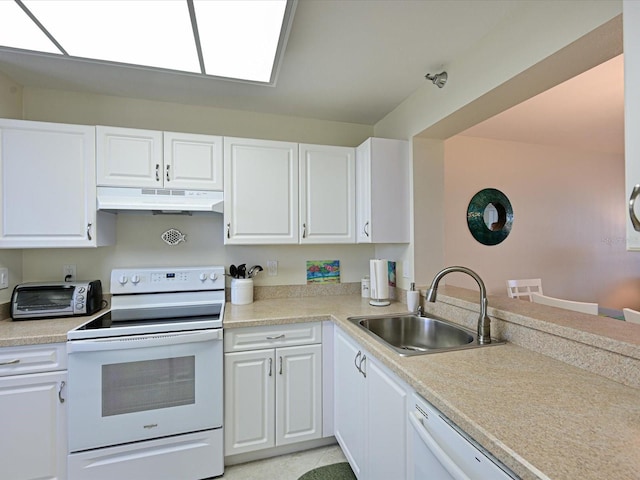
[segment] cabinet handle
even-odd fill
[[[61,404],[65,402],[65,400],[62,396],[62,391],[66,385],[66,383],[65,381],[61,381],[61,382],[58,394],[59,401]]]
[[[269,369],[268,376],[272,377],[272,367],[273,359],[271,358],[269,358]]]
[[[368,237],[369,237],[368,227],[369,225],[369,221],[367,221],[364,226],[363,231],[365,236]]]
[[[279,334],[281,335],[271,336],[267,336],[266,339],[269,340],[274,340],[278,339],[285,338],[285,334]]]
[[[5,365],[9,365],[16,364],[20,363],[20,359],[13,359],[8,361],[0,362],[0,366]]]
[[[170,180],[170,165],[167,165],[166,168],[166,181],[169,182]]]
[[[156,164],[155,169],[155,173],[156,181],[159,182],[160,180],[160,172],[159,174],[160,169],[160,165],[158,164]]]
[[[362,354],[361,350],[360,352],[359,350],[355,357],[354,362],[355,365],[357,369],[360,373],[362,373],[360,369],[359,362],[358,364],[358,359]],[[361,365],[361,360],[360,363]]]
[[[92,239],[91,232],[92,223],[88,223],[87,225],[86,234],[89,241],[93,240]]]
[[[227,239],[231,238],[230,237],[230,223],[227,223],[226,234]]]
[[[358,368],[360,372],[360,374],[361,372],[366,379],[366,370],[362,368],[362,364],[364,363],[366,369],[366,355],[363,355]]]
[[[303,231],[302,238],[306,238],[306,223],[303,223]]]
[[[282,375],[283,371],[283,358],[281,355],[279,358],[279,374]]]
[[[635,214],[634,209],[635,202],[637,198],[640,193],[640,184],[636,184],[633,189],[629,201],[629,213],[631,222],[635,231],[640,231],[640,222]]]

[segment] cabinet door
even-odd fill
[[[232,455],[275,446],[275,378],[276,372],[275,353],[274,349],[269,349],[225,354],[225,455]]]
[[[365,427],[366,400],[365,391],[365,377],[357,368],[364,352],[340,330],[336,328],[334,351],[335,358],[334,365],[335,370],[334,375],[335,386],[334,391],[334,424],[335,436],[356,475],[360,479],[366,478],[364,470],[366,441],[367,433]],[[402,478],[393,476],[389,478]]]
[[[355,152],[353,148],[330,146],[300,144],[300,213],[301,243],[313,244],[334,243],[355,243]]]
[[[357,242],[362,243],[408,243],[410,239],[409,205],[410,175],[408,145],[407,141],[378,138],[370,138],[356,149],[357,223]]]
[[[356,201],[357,208],[356,213],[356,238],[358,243],[372,243],[371,232],[371,140],[370,138],[356,149],[356,192],[357,196]]]
[[[640,127],[640,92],[636,87],[640,82],[640,31],[637,27],[640,22],[640,2],[625,0],[623,4],[624,49],[625,91],[625,153],[626,199],[630,199],[633,191],[640,197],[640,186],[637,190],[633,189],[640,184],[640,141],[638,134]],[[633,251],[640,251],[640,222],[636,222],[636,228],[627,214],[627,249]],[[636,219],[640,219],[640,199],[636,199],[634,215]]]
[[[225,244],[298,244],[298,146],[294,143],[232,138],[224,137],[224,202]]]
[[[162,158],[163,152],[162,132],[158,131],[102,126],[97,126],[96,130],[97,166],[97,185],[103,186],[142,187],[158,188],[163,186],[164,170]]]
[[[223,191],[223,142],[222,137],[217,136],[164,132],[164,187],[169,188]]]
[[[367,459],[367,480],[386,480],[390,478],[407,478],[407,400],[408,392],[405,386],[400,383],[395,376],[371,357],[367,357],[366,363],[367,403],[367,436],[368,440]]]
[[[280,348],[276,349],[277,372],[276,379],[276,446],[285,445],[303,441],[321,438],[322,434],[322,348],[321,344]]]
[[[2,478],[26,480],[45,479],[66,479],[67,450],[66,445],[66,403],[63,403],[65,393],[66,371],[25,375],[19,375],[0,378],[0,410],[2,418],[2,433],[0,437],[0,462],[2,473]]]
[[[0,120],[0,247],[9,248],[85,247],[97,245],[96,224],[95,144],[95,128],[86,126],[12,120]]]

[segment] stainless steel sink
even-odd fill
[[[487,344],[479,344],[476,332],[472,331],[435,316],[421,316],[408,314],[406,315],[394,315],[349,317],[348,320],[360,327],[367,333],[402,356],[420,355],[447,351],[468,349],[500,344],[505,342],[494,342]]]

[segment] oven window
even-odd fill
[[[195,404],[195,356],[190,356],[102,365],[102,417],[192,404]]]

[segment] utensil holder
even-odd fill
[[[231,279],[231,303],[237,305],[244,305],[249,304],[253,302],[253,290],[254,284],[253,279]]]

